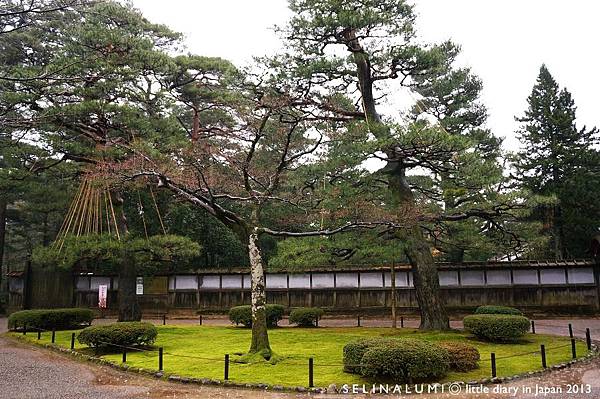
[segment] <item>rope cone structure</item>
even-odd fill
[[[68,236],[78,236],[94,234],[105,234],[114,235],[119,240],[121,239],[119,231],[111,194],[107,185],[95,181],[87,174],[83,179],[77,192],[68,210],[65,218],[56,239],[51,248],[61,251]]]

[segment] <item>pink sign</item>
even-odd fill
[[[103,309],[107,308],[107,296],[108,286],[106,285],[99,285],[99,308]]]

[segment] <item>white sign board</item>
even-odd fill
[[[99,308],[103,309],[107,308],[107,296],[108,286],[106,285],[100,285],[98,286],[99,298],[99,305],[98,303]]]
[[[143,277],[137,277],[136,282],[137,280],[136,287],[136,294],[139,295],[143,295],[144,291],[143,281]]]

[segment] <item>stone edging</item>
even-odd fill
[[[53,344],[40,344],[23,338],[19,335],[13,336],[4,334],[5,337],[23,342],[33,346],[41,347],[79,359],[126,372],[140,374],[162,380],[186,384],[207,385],[246,389],[278,391],[280,392],[327,393],[331,394],[340,393],[336,385],[332,384],[326,388],[319,388],[293,387],[260,383],[241,383],[224,380],[218,380],[206,378],[198,378],[186,377],[143,368],[131,367],[126,364],[117,364],[101,358],[84,354],[76,351]],[[431,384],[447,390],[452,385],[460,384],[467,385],[482,385],[499,384],[548,374],[554,371],[569,368],[575,365],[584,364],[600,357],[600,341],[592,341],[592,349],[584,357],[551,366],[544,370],[532,371],[512,376],[504,377],[485,378],[480,380],[465,382],[455,382]],[[583,341],[581,338],[576,340]]]

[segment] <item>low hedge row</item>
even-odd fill
[[[94,313],[91,309],[70,308],[68,309],[40,309],[19,311],[11,314],[8,319],[8,328],[13,330],[25,326],[30,329],[52,330],[50,329],[61,330],[79,328],[84,325],[90,325],[94,318]]]
[[[78,341],[85,345],[96,348],[101,348],[124,346],[149,346],[153,344],[158,334],[157,328],[152,323],[138,322],[119,322],[117,323],[88,327],[82,330],[78,336]]]
[[[478,368],[478,362],[480,359],[480,352],[473,346],[465,343],[448,341],[449,342],[442,342],[438,344],[439,346],[447,351],[449,356],[449,366],[451,370],[462,372],[473,370]]]
[[[512,307],[503,306],[489,305],[480,306],[475,310],[475,314],[500,314],[517,315],[521,316],[524,314],[520,310]]]
[[[439,346],[423,340],[406,338],[398,339],[380,338],[355,341],[344,346],[344,357],[345,371],[360,374],[365,377],[380,381],[392,381],[396,383],[411,383],[417,381],[434,381],[443,377],[449,369],[449,356],[448,351]]]
[[[237,306],[230,309],[229,314],[229,318],[231,322],[237,325],[242,325],[248,328],[252,326],[252,310],[250,305],[245,305],[241,306]],[[268,304],[266,307],[266,311],[267,327],[277,327],[278,322],[283,318],[284,310],[284,306],[275,304]]]
[[[500,314],[478,314],[467,316],[463,319],[463,324],[465,329],[480,339],[495,342],[513,342],[524,336],[528,332],[530,324],[529,320],[523,316]]]
[[[289,323],[298,325],[300,327],[313,327],[317,326],[318,321],[324,313],[323,309],[317,308],[298,308],[291,311],[289,318]]]

